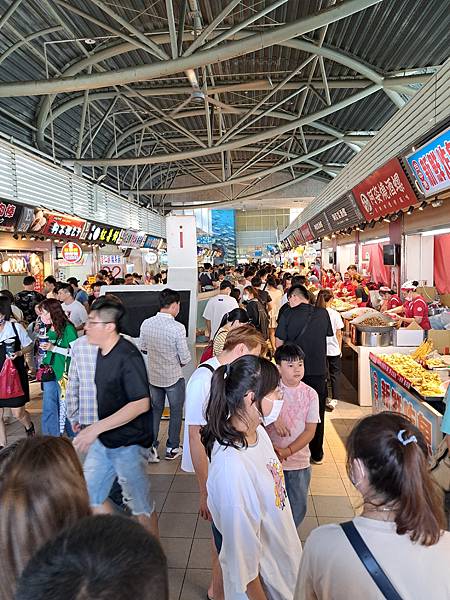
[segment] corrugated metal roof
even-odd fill
[[[380,74],[442,64],[448,56],[449,13],[447,3],[440,0],[430,0],[425,3],[414,0],[388,0],[329,26],[324,44],[359,59]],[[39,79],[46,76],[46,57],[51,78],[87,54],[115,44],[119,41],[102,27],[52,1],[28,0],[20,4],[0,31],[0,55],[23,37],[63,22],[65,29],[47,34],[21,46],[0,65],[0,82],[26,79]],[[275,85],[300,64],[308,55],[298,49],[277,45],[211,66],[215,86],[270,79]],[[342,132],[378,130],[398,109],[382,91],[327,117],[322,120]],[[42,101],[40,97],[0,98],[0,131],[31,145],[36,145],[36,120]],[[150,110],[144,100],[136,98],[121,99],[114,106],[115,131],[112,118],[108,119],[95,138],[86,156],[103,157],[118,135],[141,119],[148,119]],[[127,3],[107,3],[108,7],[145,34],[168,31],[165,0],[127,0]],[[52,133],[58,158],[73,158],[77,142],[83,105],[79,104],[58,117],[46,131],[46,151],[52,154]],[[253,31],[263,31],[311,14],[329,5],[327,0],[290,0],[250,26]],[[98,68],[115,70],[158,61],[141,47],[102,61]],[[236,6],[224,21],[222,27],[235,26],[270,4],[271,0],[248,0]],[[222,102],[245,109],[253,107],[268,91],[222,92],[219,97]],[[122,26],[89,0],[68,0],[71,5],[118,31],[125,32]],[[85,144],[89,141],[89,126],[93,132],[108,108],[110,99],[90,101]],[[135,89],[188,86],[185,74],[179,74],[133,85]],[[198,0],[204,27],[225,7],[229,0]],[[187,98],[186,93],[147,98],[155,107],[167,114]],[[359,74],[336,62],[325,59],[325,70],[329,78],[362,78]],[[324,161],[339,163],[350,161],[353,154],[347,145],[338,145],[319,158]],[[191,132],[206,139],[206,120],[202,115],[177,120]],[[247,136],[277,126],[285,122],[270,114],[245,130]],[[151,126],[146,135],[159,134],[167,138],[182,135],[166,122]],[[324,104],[315,94],[309,93],[302,114],[311,114],[323,108]],[[353,94],[356,89],[330,89],[331,102],[337,102]],[[295,116],[299,101],[298,97],[278,109]],[[286,98],[293,90],[278,91],[263,108]],[[226,129],[232,126],[240,119],[239,115],[223,113]],[[73,41],[74,37],[99,39],[95,48]],[[57,95],[53,109],[80,93]],[[235,161],[250,159],[248,153],[235,151],[231,154]],[[177,27],[182,0],[174,0],[175,19]],[[115,185],[116,169],[109,169],[106,182]],[[220,165],[220,154],[203,162],[209,165]],[[176,142],[179,149],[195,147],[187,137],[184,143]],[[10,0],[0,0],[0,15],[11,5]],[[125,140],[123,146],[141,140],[138,133]],[[131,183],[133,169],[120,169],[121,176],[128,172],[127,183]],[[291,81],[299,81],[309,75],[309,66],[302,73]],[[188,14],[185,32],[192,30],[192,15]],[[304,150],[296,141],[290,150],[300,153]],[[318,41],[317,31],[303,37]],[[272,153],[268,158],[274,165],[280,157]],[[321,142],[310,141],[307,146],[314,150]],[[171,53],[170,43],[159,46],[167,53]],[[320,72],[317,66],[314,78],[320,81]],[[160,143],[156,152],[166,152]],[[124,155],[135,156],[134,150]],[[197,74],[201,83],[201,69]],[[300,164],[295,172],[302,172]]]

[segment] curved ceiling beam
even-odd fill
[[[68,77],[43,80],[17,82],[0,84],[0,97],[30,96],[61,93],[88,90],[115,85],[122,85],[140,81],[144,81],[167,75],[183,72],[189,69],[227,60],[266,48],[307,33],[345,18],[381,2],[383,0],[346,0],[314,15],[305,17],[267,32],[254,34],[241,40],[229,43],[212,50],[198,52],[189,57],[184,57],[155,64],[144,65],[102,73],[98,73],[76,77]]]
[[[373,85],[331,106],[325,108],[315,113],[293,120],[286,124],[258,134],[247,136],[243,139],[239,140],[231,141],[219,146],[169,154],[146,157],[115,159],[111,158],[75,160],[71,159],[60,161],[67,166],[72,166],[75,164],[80,164],[86,166],[124,166],[144,164],[155,164],[194,158],[216,154],[228,150],[234,150],[247,145],[258,143],[265,140],[290,131],[298,127],[309,124],[357,102],[382,89],[382,85]]]
[[[306,154],[280,164],[258,172],[242,176],[232,180],[222,181],[213,183],[203,184],[199,186],[189,186],[181,188],[152,189],[148,190],[140,190],[141,193],[146,193],[154,195],[180,194],[201,192],[209,190],[218,189],[232,185],[239,184],[264,177],[291,167],[306,161],[324,152],[333,148],[338,144],[342,143],[340,139],[336,139],[328,144]],[[127,193],[126,189],[123,193]]]
[[[245,196],[243,196],[238,199],[231,199],[226,201],[210,202],[202,204],[170,204],[165,208],[170,208],[174,210],[179,209],[212,208],[215,208],[219,206],[226,206],[232,204],[240,203],[245,201],[257,199],[269,194],[274,193],[300,182],[319,173],[322,169],[320,167],[298,177],[273,187]]]
[[[54,26],[33,33],[29,35],[18,41],[5,50],[0,56],[0,64],[10,56],[13,52],[17,50],[22,46],[31,41],[39,37],[52,33],[63,30],[63,26]]]

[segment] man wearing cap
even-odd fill
[[[428,313],[428,306],[424,298],[416,292],[418,285],[418,281],[414,281],[408,280],[401,287],[405,300],[402,306],[391,310],[390,313],[399,315],[398,318],[402,326],[407,326],[414,322],[421,326],[422,329],[427,330],[431,329]]]
[[[83,289],[79,287],[79,280],[75,277],[69,277],[67,281],[72,287],[74,291],[75,300],[79,302],[87,308],[88,308],[89,304],[88,299],[88,295]]]

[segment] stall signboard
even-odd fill
[[[107,243],[116,244],[120,238],[121,233],[122,229],[114,227],[107,226],[97,223],[92,223],[91,221],[83,234],[83,238],[87,241],[99,243]]]
[[[19,232],[23,233],[28,231],[33,221],[34,217],[34,208],[27,206],[22,206],[21,209],[20,215],[19,215],[15,229],[18,233]]]
[[[337,231],[352,227],[362,222],[363,218],[359,209],[351,193],[347,193],[334,202],[323,211],[330,225],[331,231]]]
[[[310,228],[308,223],[305,223],[300,227],[300,231],[303,238],[305,242],[309,242],[314,240],[316,238],[315,237]]]
[[[152,249],[158,249],[161,243],[162,239],[158,237],[150,235],[148,235],[145,240],[144,245],[143,243],[143,248]]]
[[[313,232],[314,238],[322,237],[326,235],[332,231],[330,225],[326,216],[324,212],[322,212],[308,222],[311,230]]]
[[[22,207],[13,202],[6,200],[0,199],[0,231],[7,231],[12,232],[15,230],[21,213]]]
[[[406,160],[420,189],[425,197],[432,196],[450,188],[450,127],[446,131],[440,134],[432,140],[412,153],[406,156]]]
[[[107,266],[112,266],[121,265],[123,261],[123,256],[121,255],[101,255],[100,258],[100,263],[102,267]]]
[[[132,248],[137,248],[141,247],[144,243],[147,236],[145,232],[140,231],[128,230],[123,230],[121,235],[118,239],[117,244],[121,246]]]
[[[61,255],[63,259],[66,263],[74,264],[78,263],[82,260],[83,254],[81,247],[77,244],[75,242],[69,241],[62,246],[61,251]]]
[[[79,239],[83,231],[85,225],[85,221],[76,217],[51,213],[45,215],[46,220],[45,224],[39,233],[46,235],[68,237]]]
[[[397,377],[391,377],[385,368],[385,364],[381,363],[374,354],[370,354],[370,370],[372,397],[372,405],[376,412],[389,411],[399,412],[409,418],[418,428],[424,436],[431,453],[437,449],[442,439],[440,428],[442,415],[429,404],[418,399],[399,382]]]
[[[352,192],[365,220],[371,221],[409,207],[417,202],[417,198],[404,172],[398,159],[392,159],[365,179],[362,183],[353,188]]]
[[[297,229],[294,233],[295,240],[296,244],[296,246],[302,245],[306,242],[305,241],[302,234],[300,229]]]

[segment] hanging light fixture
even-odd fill
[[[425,201],[423,201],[419,207],[419,210],[422,211],[428,206],[427,202]]]

